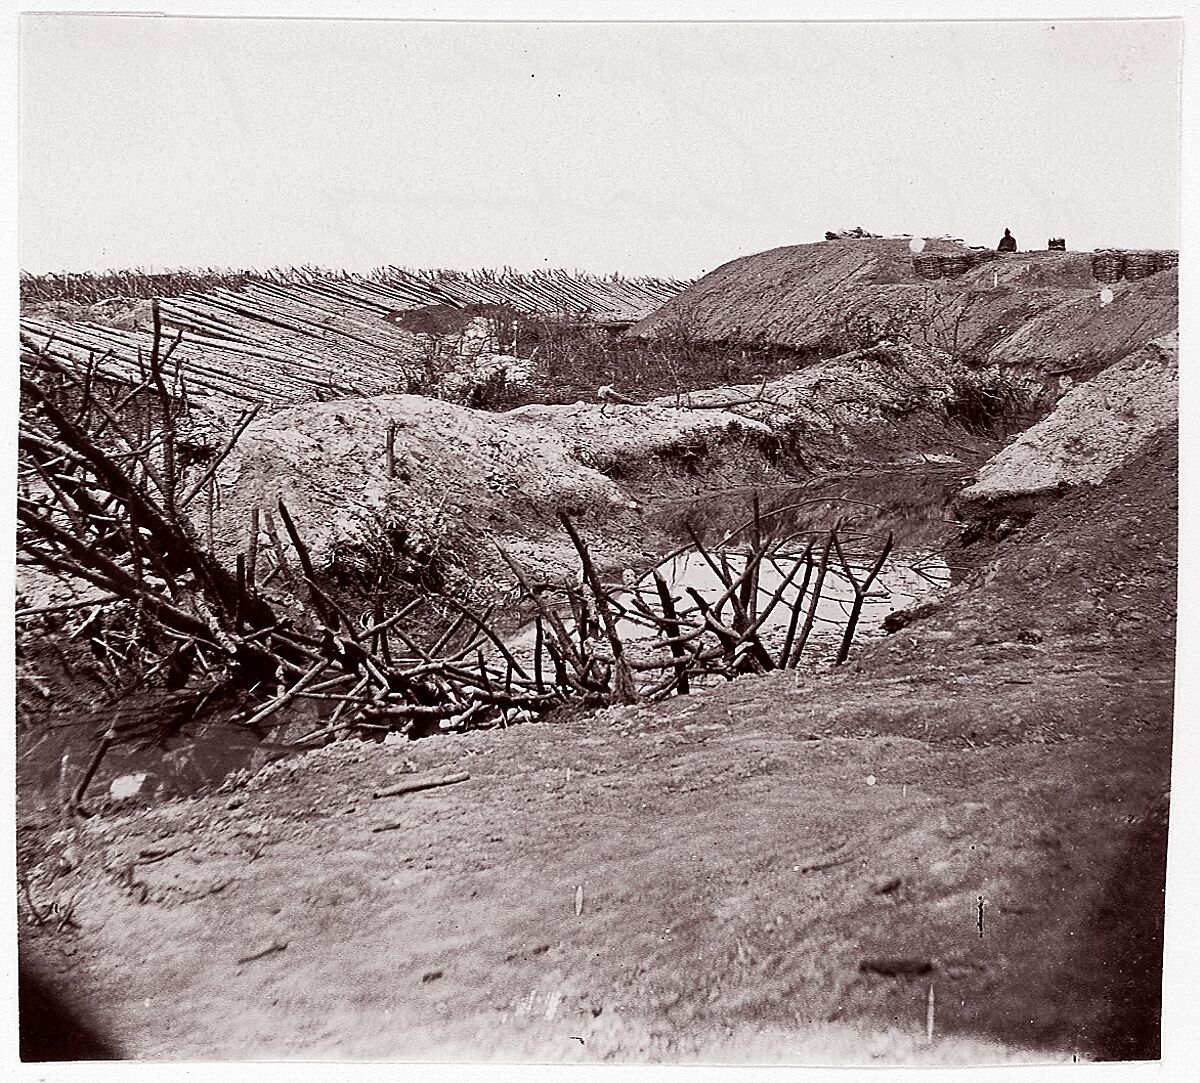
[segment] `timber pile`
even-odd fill
[[[523,276],[514,272],[406,272],[392,268],[371,276],[300,274],[290,280],[259,279],[215,286],[204,279],[202,292],[183,292],[157,301],[163,327],[185,335],[176,350],[188,374],[188,391],[199,400],[210,399],[218,414],[253,402],[279,405],[359,394],[371,395],[407,391],[419,377],[429,348],[425,341],[388,321],[396,312],[433,305],[503,304],[528,313],[561,313],[617,322],[640,319],[687,285],[668,279],[603,278],[546,271]],[[119,379],[137,379],[151,348],[151,329],[125,329],[94,321],[69,321],[28,314],[21,319],[22,340],[69,365],[86,365],[95,359],[102,374]],[[76,287],[27,277],[22,283],[23,299],[53,299],[57,287],[82,297]],[[120,285],[137,288],[147,283],[121,280]]]

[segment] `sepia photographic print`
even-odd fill
[[[1165,1053],[1163,976],[1176,653],[1182,18],[997,18],[959,5],[959,20],[774,17],[690,21],[682,6],[455,18],[310,7],[215,17],[199,9],[19,16],[19,364],[12,364],[15,703],[14,1042],[25,1065],[101,1061],[541,1065],[1035,1067],[1160,1060]]]

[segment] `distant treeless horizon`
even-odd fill
[[[445,23],[26,14],[21,22],[20,265],[29,273],[317,265],[360,272],[380,266],[562,268],[601,274],[695,277],[743,254],[822,239],[825,231],[855,227],[886,235],[952,236],[993,247],[1009,227],[1023,249],[1045,248],[1050,237],[1065,237],[1068,248],[1178,248],[1180,211],[1179,88],[1182,24],[1177,20],[914,23]]]

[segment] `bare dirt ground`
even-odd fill
[[[869,646],[838,673],[746,679],[651,708],[632,706],[512,728],[394,745],[336,744],[198,798],[100,818],[60,833],[32,860],[30,895],[44,916],[56,902],[72,921],[22,927],[22,963],[69,994],[122,1057],[151,1059],[372,1058],[574,1061],[863,1061],[955,1063],[1154,1056],[1172,701],[1176,508],[1174,432],[1167,431],[1103,484],[1048,497],[1030,521],[998,542],[984,537],[955,558],[968,572],[943,605]],[[468,771],[468,781],[403,797],[372,797],[410,771]]]
[[[558,713],[535,724],[392,744],[343,741],[301,756],[263,746],[248,770],[150,808],[134,799],[57,831],[53,780],[25,767],[18,784],[21,965],[73,1005],[119,1057],[142,1060],[427,1059],[475,1061],[957,1064],[1156,1057],[1173,698],[1177,503],[1174,354],[1130,355],[1176,323],[1174,272],[1118,286],[1113,304],[1097,310],[1089,262],[1074,252],[1009,260],[937,286],[964,308],[957,341],[1031,377],[1053,402],[1067,387],[1118,361],[1146,392],[1129,395],[1117,366],[1071,393],[1063,409],[990,462],[985,499],[953,502],[996,441],[947,420],[943,342],[908,355],[867,350],[769,382],[778,406],[739,406],[740,418],[713,408],[721,394],[754,395],[753,387],[699,393],[691,405],[532,407],[497,416],[406,398],[319,403],[257,424],[234,460],[214,543],[237,549],[254,501],[266,508],[284,494],[324,557],[370,555],[381,525],[407,530],[389,558],[451,556],[441,589],[468,589],[495,537],[544,573],[568,558],[546,528],[566,500],[609,573],[647,556],[691,516],[725,529],[754,487],[840,469],[877,530],[903,518],[926,545],[944,545],[956,584],[945,597],[891,621],[891,634],[860,642],[847,666],[745,678],[660,704]],[[719,269],[690,296],[691,316],[802,341],[873,297],[882,311],[926,294],[902,241],[779,249]],[[83,670],[58,673],[49,697],[19,683],[20,711],[54,725],[79,725],[90,689]],[[442,788],[376,798],[408,775],[467,774]],[[771,439],[785,429],[814,462],[776,462]],[[400,427],[387,476],[388,421]]]

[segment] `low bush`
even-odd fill
[[[946,416],[970,431],[985,435],[993,435],[1018,428],[1030,409],[1030,393],[1019,383],[998,374],[966,374],[954,377],[949,381],[950,393],[945,402]]]

